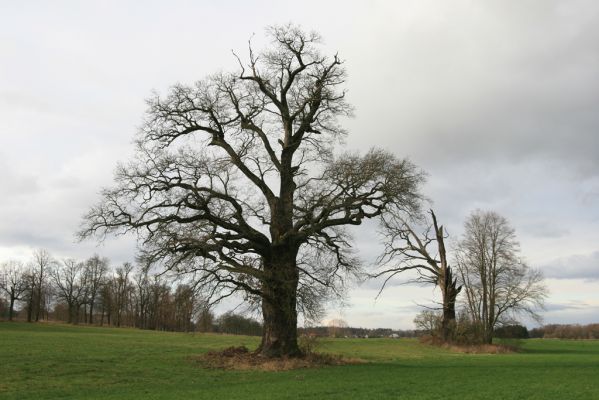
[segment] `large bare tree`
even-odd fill
[[[441,338],[445,341],[450,341],[456,318],[456,299],[462,288],[454,275],[453,268],[449,265],[445,243],[445,231],[442,225],[439,225],[434,211],[430,210],[430,223],[425,223],[426,227],[422,229],[415,228],[424,221],[407,221],[404,216],[391,213],[385,216],[382,232],[385,248],[378,261],[383,267],[373,277],[385,277],[381,291],[383,290],[388,281],[397,275],[409,271],[413,271],[417,273],[416,281],[432,284],[439,288],[442,296],[441,307],[442,311],[441,330]]]
[[[345,134],[337,118],[352,114],[343,89],[345,71],[338,56],[324,56],[319,51],[319,36],[291,26],[269,28],[270,47],[257,53],[250,43],[247,61],[237,57],[240,69],[233,73],[218,73],[191,85],[175,85],[165,97],[156,96],[148,100],[148,110],[137,140],[136,160],[118,168],[115,187],[103,190],[102,200],[86,215],[81,237],[135,231],[141,240],[144,261],[158,264],[176,273],[195,273],[197,287],[216,300],[238,292],[260,303],[264,321],[264,331],[259,352],[266,356],[297,355],[297,311],[310,311],[326,293],[335,289],[357,265],[350,249],[351,237],[343,227],[361,224],[364,219],[378,217],[392,206],[409,212],[418,206],[422,174],[413,164],[382,150],[371,150],[364,155],[350,154],[334,156],[334,147]]]
[[[464,291],[469,314],[475,323],[480,327],[482,339],[485,343],[491,343],[495,327],[504,322],[512,322],[520,313],[539,319],[538,310],[542,308],[547,292],[540,271],[532,269],[520,258],[520,248],[515,233],[506,218],[494,212],[477,210],[471,214],[465,223],[463,238],[458,244],[457,265]]]

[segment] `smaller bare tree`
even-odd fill
[[[438,224],[434,210],[429,210],[431,221],[426,227],[418,232],[413,224],[408,223],[403,217],[397,214],[388,215],[383,219],[384,223],[382,232],[384,237],[385,250],[379,258],[378,263],[385,266],[383,270],[376,273],[374,277],[386,276],[381,292],[390,279],[403,272],[414,271],[418,274],[417,282],[429,283],[439,287],[442,295],[441,310],[442,308],[441,336],[444,341],[450,341],[456,317],[456,299],[462,288],[457,282],[447,258],[445,243],[446,236],[443,226]]]
[[[541,272],[530,268],[519,256],[520,247],[513,229],[506,218],[494,212],[477,210],[466,220],[463,238],[459,243],[456,257],[460,278],[465,290],[466,303],[471,319],[480,327],[483,343],[492,343],[494,329],[501,324],[514,322],[516,317],[523,314],[540,321],[538,310],[542,309],[547,293]]]

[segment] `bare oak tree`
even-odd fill
[[[258,53],[250,46],[246,63],[238,57],[239,71],[232,73],[218,73],[192,85],[175,85],[165,97],[156,96],[150,99],[144,124],[137,138],[136,160],[118,168],[115,187],[103,191],[102,201],[85,216],[81,237],[111,233],[136,232],[141,241],[144,262],[154,263],[174,272],[196,274],[196,287],[214,300],[240,293],[261,305],[264,322],[264,331],[259,352],[266,356],[298,355],[297,334],[297,311],[310,311],[325,294],[335,290],[358,265],[350,250],[351,238],[343,227],[361,224],[364,219],[378,217],[391,206],[409,211],[419,204],[418,188],[423,176],[414,165],[383,150],[372,150],[363,156],[349,154],[333,157],[334,146],[345,134],[337,119],[352,114],[343,89],[345,71],[338,56],[326,57],[318,51],[319,36],[291,26],[270,28],[271,47]]]
[[[503,323],[513,322],[516,315],[523,314],[539,319],[538,311],[542,306],[547,293],[540,271],[532,269],[519,257],[520,248],[515,233],[506,218],[494,212],[477,210],[471,214],[465,223],[464,235],[458,246],[457,257],[457,266],[464,289],[469,315],[480,328],[482,339],[485,343],[491,344],[495,327]]]
[[[379,258],[378,263],[384,266],[384,269],[375,274],[374,277],[386,276],[381,292],[389,280],[398,274],[408,271],[415,271],[418,275],[416,281],[432,284],[440,288],[442,299],[441,306],[442,312],[441,327],[441,336],[444,341],[450,340],[456,317],[456,299],[462,288],[458,283],[452,268],[449,264],[446,249],[444,228],[438,224],[435,213],[430,209],[431,223],[420,232],[414,227],[417,223],[409,223],[400,215],[389,214],[385,216],[382,230],[385,248],[383,253]]]

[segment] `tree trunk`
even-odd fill
[[[105,307],[103,303],[102,302],[101,315],[100,326],[103,326],[105,313]]]
[[[41,283],[42,276],[40,273],[40,284],[37,291],[37,307],[35,317],[35,321],[38,322],[39,320],[42,309],[42,295],[41,297],[42,292],[42,288]]]
[[[444,272],[444,277],[442,274],[440,277],[443,281],[441,288],[442,289],[443,303],[443,314],[441,326],[441,334],[444,342],[449,342],[453,339],[453,335],[456,324],[456,299],[462,288],[457,286],[457,282],[453,277],[451,268],[447,267]]]
[[[262,341],[257,352],[266,357],[293,357],[301,355],[297,340],[297,290],[299,279],[295,258],[298,251],[287,250],[273,253],[276,260],[270,263],[265,261],[265,272],[269,275],[263,282],[263,290],[262,307],[264,323]]]
[[[489,321],[489,323],[485,322],[484,335],[484,339],[483,337],[484,344],[492,344],[493,336],[493,326],[494,324]]]
[[[94,300],[90,301],[89,318],[89,324],[93,324],[93,316]]]
[[[74,311],[73,310],[74,308],[72,303],[68,303],[68,319],[67,323],[69,323],[69,324],[73,322],[73,315]]]
[[[446,296],[444,296],[443,313],[441,330],[443,342],[450,342],[453,337],[453,332],[455,325],[456,316],[455,309],[455,298],[453,301],[446,299]]]
[[[15,296],[11,293],[10,299],[9,312],[9,321],[12,321],[13,319],[14,308]]]
[[[446,250],[444,240],[445,239],[443,226],[439,226],[436,217],[432,209],[431,214],[433,221],[437,242],[440,259],[440,266],[438,278],[438,284],[441,288],[443,300],[443,313],[441,329],[442,338],[444,342],[448,342],[452,340],[456,317],[455,306],[457,296],[461,290],[461,286],[457,287],[457,280],[453,276],[452,269],[448,263],[446,254]]]
[[[33,308],[34,300],[33,295],[34,297],[33,289],[30,294],[30,297],[28,301],[27,310],[27,322],[32,322],[33,316]]]

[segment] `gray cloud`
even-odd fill
[[[582,310],[587,309],[591,305],[585,302],[575,301],[574,302],[562,303],[551,303],[545,304],[545,310],[548,312],[562,311],[573,310]]]
[[[15,200],[15,201],[21,196],[32,195],[39,191],[40,187],[38,177],[30,172],[22,172],[15,170],[6,160],[4,155],[0,153],[0,171],[2,171],[2,180],[1,182],[3,191],[6,195],[3,201],[7,202]]]
[[[588,254],[580,254],[556,259],[541,266],[541,268],[546,278],[565,279],[576,279],[599,280],[599,250]]]

